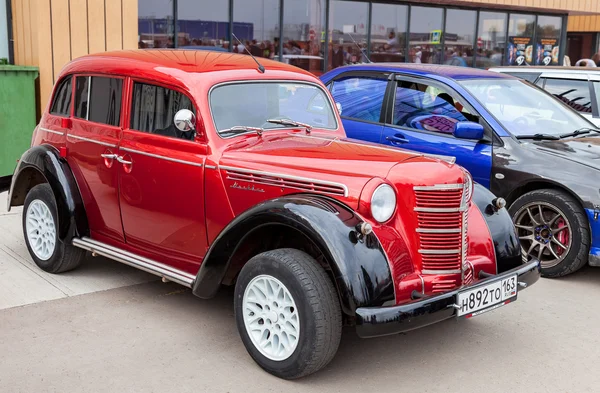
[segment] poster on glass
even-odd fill
[[[559,55],[559,47],[557,38],[539,38],[537,44],[537,48],[536,65],[558,65],[559,63],[558,59]]]
[[[511,36],[509,38],[507,54],[507,65],[512,66],[527,66],[533,64],[533,43],[531,37],[521,37]]]

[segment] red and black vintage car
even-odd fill
[[[539,262],[535,259],[523,265],[515,230],[501,200],[473,182],[468,172],[447,159],[347,140],[330,94],[313,75],[285,64],[263,59],[259,65],[250,56],[194,51],[149,50],[116,52],[83,57],[68,64],[60,73],[49,105],[33,135],[32,147],[22,155],[13,177],[8,206],[24,205],[23,227],[26,244],[35,263],[46,272],[59,273],[78,267],[87,251],[122,262],[191,288],[201,298],[212,298],[221,285],[235,285],[235,314],[240,336],[252,358],[267,371],[282,378],[298,378],[323,368],[336,354],[343,324],[352,324],[362,338],[402,332],[450,318],[473,316],[513,301],[519,292],[539,280]]]

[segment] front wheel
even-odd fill
[[[333,284],[322,267],[310,255],[295,249],[278,249],[265,252],[255,256],[241,270],[235,288],[235,314],[238,331],[247,350],[253,359],[266,371],[280,378],[293,379],[305,376],[315,372],[327,365],[333,358],[339,346],[342,324],[340,307]]]
[[[536,257],[541,261],[542,276],[547,277],[561,277],[576,271],[585,265],[588,259],[590,240],[589,226],[585,213],[579,204],[571,195],[559,190],[543,189],[527,193],[518,198],[511,206],[509,210],[517,229],[522,249],[523,255]]]

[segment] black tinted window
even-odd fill
[[[544,88],[550,93],[570,106],[574,109],[580,112],[586,112],[591,113],[592,109],[589,84],[587,81],[583,80],[553,79],[548,78],[546,80]]]
[[[187,109],[194,111],[193,106],[189,98],[183,94],[166,88],[147,84],[138,83],[134,83],[133,95],[132,99],[131,122],[130,127],[135,130],[184,139],[193,139],[193,132],[181,132],[174,126],[173,121],[174,116],[180,109]]]
[[[530,83],[534,83],[537,79],[541,73],[521,72],[506,72],[506,74],[510,75],[529,81]]]
[[[114,126],[118,126],[120,121],[121,98],[122,92],[122,79],[102,77],[78,77],[76,81],[76,101],[75,116],[81,118],[96,122]]]
[[[69,76],[62,81],[60,85],[57,89],[51,108],[51,113],[62,116],[70,116],[71,98],[72,93],[71,82],[71,77]]]

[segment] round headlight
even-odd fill
[[[396,203],[396,197],[395,192],[392,187],[387,184],[381,184],[374,192],[371,199],[371,214],[375,220],[382,223],[390,219],[395,211]]]

